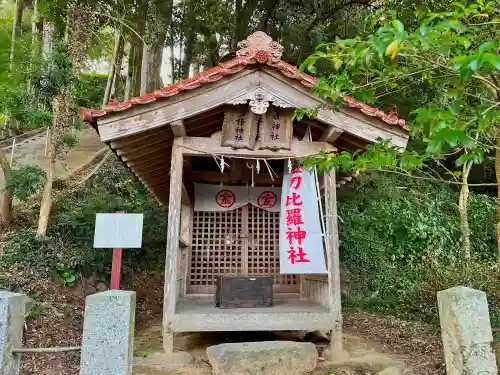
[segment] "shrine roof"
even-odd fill
[[[83,121],[94,123],[100,118],[115,112],[125,111],[132,107],[149,103],[178,95],[183,91],[192,90],[206,84],[216,82],[227,76],[235,74],[253,65],[264,65],[275,69],[286,77],[298,81],[303,85],[310,88],[316,85],[318,81],[315,77],[302,72],[295,66],[287,63],[280,58],[284,48],[263,32],[256,32],[245,40],[238,43],[237,57],[200,73],[193,77],[182,80],[176,83],[147,94],[123,102],[113,99],[101,109],[91,109],[82,107],[79,109],[80,117]],[[377,118],[390,125],[394,125],[405,129],[405,119],[399,118],[395,110],[388,113],[348,96],[343,96],[348,106],[357,109],[365,115]]]

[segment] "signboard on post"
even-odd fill
[[[285,172],[283,179],[280,222],[280,274],[327,274],[326,264],[324,254],[323,235],[321,229],[318,206],[318,199],[313,175],[308,171],[298,168],[291,173]]]
[[[96,220],[94,242],[94,248],[142,248],[142,238],[143,214],[107,213],[98,213],[96,216]]]
[[[112,267],[110,284],[110,288],[115,290],[120,289],[120,278],[122,258],[122,248],[142,248],[142,242],[143,214],[126,214],[121,211],[116,213],[106,213],[96,214],[96,220],[94,238],[94,248],[113,248]]]

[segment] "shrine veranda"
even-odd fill
[[[282,47],[261,31],[240,43],[236,58],[176,84],[125,102],[112,102],[100,110],[80,109],[81,117],[92,125],[116,155],[147,188],[160,204],[168,206],[163,325],[164,349],[172,352],[175,332],[229,331],[332,330],[332,348],[342,350],[342,325],[336,197],[336,189],[351,176],[332,172],[317,176],[318,188],[321,199],[325,274],[285,274],[280,272],[280,210],[271,205],[275,198],[277,205],[283,179],[292,164],[295,169],[297,159],[324,151],[361,150],[381,137],[388,139],[396,146],[406,147],[408,132],[402,119],[347,97],[347,104],[337,112],[327,106],[310,89],[316,82],[314,78],[281,60]],[[218,309],[214,303],[216,277],[222,275],[273,276],[273,306],[268,308]],[[211,185],[220,190],[214,198],[214,204],[219,206],[207,211],[195,210],[195,184]],[[293,114],[296,108],[322,106],[315,119],[294,120]],[[306,259],[297,248],[293,248],[295,260]],[[233,192],[237,186],[243,193]]]

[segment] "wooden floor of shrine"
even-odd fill
[[[316,302],[294,298],[275,298],[272,307],[221,309],[215,306],[213,297],[209,298],[205,297],[191,298],[177,301],[176,311],[171,327],[174,332],[223,331],[252,331],[299,330],[332,329],[333,317],[329,309]]]

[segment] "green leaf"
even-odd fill
[[[482,56],[485,62],[487,62],[492,68],[496,70],[500,70],[500,55],[495,54],[491,53],[486,53],[482,55]]]
[[[450,5],[457,7],[463,10],[465,10],[466,9],[464,4],[463,4],[459,2],[452,2]]]
[[[351,47],[355,45],[358,41],[355,39],[339,39],[336,41],[339,46],[344,47]]]
[[[478,50],[482,52],[490,51],[494,50],[493,51],[497,48],[498,42],[494,41],[488,41],[486,42],[485,42],[479,46]]]
[[[66,267],[65,268],[64,264],[59,263],[55,265],[55,269],[58,271],[64,271]]]
[[[64,277],[64,281],[68,284],[72,283],[76,281],[76,275],[74,274],[68,274],[68,275]]]
[[[479,60],[475,55],[474,58],[471,58],[468,64],[468,66],[472,71],[476,71],[478,67],[479,61]]]
[[[419,29],[421,36],[426,36],[428,33],[429,28],[427,24],[426,23],[422,23],[419,28]]]
[[[394,20],[391,22],[394,27],[398,33],[402,33],[404,30],[404,25],[398,20]]]
[[[471,159],[471,155],[469,154],[463,154],[456,160],[455,164],[458,166],[461,166],[467,161]]]

